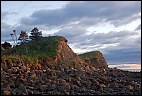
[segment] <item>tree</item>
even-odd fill
[[[12,39],[14,42],[15,45],[15,41],[13,37],[14,34],[10,34],[12,38]]]
[[[28,53],[27,46],[26,45],[26,41],[28,41],[28,36],[26,32],[27,31],[21,31],[20,35],[18,39],[19,40],[21,40],[21,44],[24,44],[25,46],[26,53]]]
[[[16,30],[13,30],[13,32],[16,38],[16,45],[17,43],[17,39]]]
[[[28,36],[26,32],[27,31],[21,31],[20,35],[18,39],[19,40],[21,40],[21,44],[26,42],[27,40],[28,42]]]
[[[36,41],[40,39],[41,36],[42,38],[42,31],[38,32],[40,31],[36,28],[38,27],[33,27],[35,28],[31,31],[30,35],[31,33],[30,39],[35,40],[36,40]]]
[[[10,43],[6,42],[5,41],[2,45],[3,48],[6,49],[10,49],[12,46]]]

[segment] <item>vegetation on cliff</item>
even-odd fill
[[[60,36],[50,36],[46,37],[41,37],[39,41],[32,40],[28,42],[26,42],[20,45],[18,45],[10,49],[4,50],[2,50],[1,59],[2,63],[7,64],[17,63],[18,64],[22,62],[24,62],[24,64],[28,64],[28,66],[32,66],[37,69],[38,69],[42,66],[41,65],[43,62],[44,61],[52,60],[56,55],[57,50],[59,43],[58,45],[59,41],[64,37]],[[27,50],[25,50],[25,43],[26,45]]]
[[[103,58],[103,54],[99,51],[93,51],[89,52],[82,54],[79,55],[84,62],[85,60],[85,62],[90,64],[94,66],[95,68],[102,69],[108,69],[108,66],[106,61],[104,57]]]
[[[16,46],[10,49],[4,50],[3,50],[1,55],[4,56],[2,55],[8,56],[13,55],[11,56],[15,56],[19,55],[17,56],[33,57],[43,57],[50,58],[55,56],[56,54],[56,52],[58,45],[59,42],[62,37],[63,36],[49,36],[47,37],[40,37],[42,38],[38,41],[36,41],[32,40],[23,44],[19,45]],[[25,44],[27,47],[27,48],[28,54],[25,49]]]
[[[102,58],[102,53],[99,51],[93,51],[89,52],[82,54],[79,55],[82,59],[87,60],[97,58],[98,60],[101,56]]]

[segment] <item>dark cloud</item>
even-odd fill
[[[140,49],[127,48],[126,49],[112,50],[106,51],[108,52],[104,54],[104,55],[106,59],[109,64],[119,64],[128,63],[132,63],[141,64],[141,49],[139,48]]]
[[[95,21],[98,21],[102,19],[107,19],[105,20],[110,21],[114,24],[119,23],[120,21],[122,22],[129,18],[133,17],[133,15],[138,13],[139,11],[140,13],[140,2],[132,1],[112,1],[108,2],[96,1],[87,1],[85,2],[71,2],[64,7],[65,8],[50,10],[45,10],[47,9],[37,11],[32,14],[31,17],[25,17],[21,19],[22,24],[34,25],[38,25],[42,24],[46,26],[58,26],[65,25],[72,21],[72,22],[74,21],[83,20],[82,22],[84,22],[84,20],[83,18],[91,18]],[[86,24],[88,24],[88,21],[86,21]],[[130,23],[130,18],[129,21]],[[96,18],[98,19],[95,19]]]

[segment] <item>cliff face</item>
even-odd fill
[[[67,39],[63,37],[61,38],[60,39],[57,50],[57,57],[56,55],[57,62],[63,62],[74,63],[72,62],[82,64],[83,62],[78,55],[74,53],[70,47],[69,47],[67,43]]]
[[[106,61],[103,55],[100,51],[94,51],[90,52],[78,55],[87,63],[92,64],[92,66],[96,67],[94,68],[103,69],[108,69],[108,66]]]

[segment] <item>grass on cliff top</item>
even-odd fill
[[[31,40],[31,41],[26,42],[26,44],[16,46],[10,49],[4,50],[3,50],[1,55],[4,56],[4,55],[8,57],[8,56],[12,57],[16,56],[14,57],[18,56],[31,57],[46,58],[50,58],[55,56],[56,54],[56,52],[58,45],[60,39],[64,37],[61,36],[49,36],[47,37],[43,37],[38,41]],[[27,48],[27,52],[26,50]]]
[[[87,60],[96,58],[100,58],[102,55],[103,54],[99,51],[92,51],[90,52],[89,52],[82,54],[79,55],[82,59]]]

